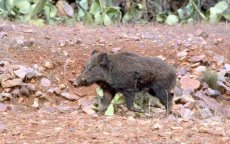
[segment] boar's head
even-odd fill
[[[106,78],[107,80],[109,73],[108,75],[109,69],[108,71],[109,65],[109,61],[107,53],[98,53],[98,52],[94,50],[91,55],[91,56],[88,61],[84,69],[81,73],[76,79],[73,84],[75,87],[84,86],[88,86],[99,81],[106,81]]]

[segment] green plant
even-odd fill
[[[223,0],[223,1],[218,2],[215,6],[210,8],[207,12],[206,15],[209,21],[212,22],[218,22],[223,18],[227,20],[230,20],[230,1],[228,0],[228,1]]]
[[[208,84],[209,87],[213,89],[217,89],[218,87],[217,83],[218,79],[218,76],[216,72],[215,71],[207,70],[203,73],[203,81]]]
[[[123,95],[121,93],[117,93],[114,97],[111,102],[108,106],[106,112],[105,110],[105,115],[110,116],[114,114],[115,109],[116,105],[124,104],[125,103],[125,99]],[[99,102],[99,107],[101,107],[101,100],[103,97],[103,91],[99,86],[96,90],[97,96],[98,94]]]
[[[159,99],[155,97],[152,96],[146,92],[142,91],[143,92],[137,92],[139,93],[135,94],[134,103],[134,107],[138,109],[143,109],[144,111],[148,111],[150,106],[156,105],[159,106],[163,106],[159,101]],[[105,115],[110,116],[114,114],[115,110],[117,105],[125,104],[125,98],[122,93],[117,93],[108,106],[106,112],[105,110]],[[101,100],[103,97],[103,91],[99,86],[96,90],[97,96],[98,94],[99,102],[99,107],[101,107]]]
[[[178,23],[192,23],[195,21],[202,20],[212,22],[218,22],[222,20],[230,21],[230,0],[224,0],[220,1],[213,7],[206,11],[202,11],[201,6],[201,0],[189,0],[184,3],[182,7],[174,11],[170,11],[170,7],[169,9],[163,7],[163,0],[146,0],[146,4],[143,8],[147,7],[149,9],[143,9],[142,2],[141,0],[132,1],[132,4],[126,9],[119,5],[120,1],[106,0],[76,0],[75,3],[78,6],[71,6],[67,1],[63,0],[53,1],[55,0],[0,0],[0,17],[27,23],[33,23],[37,25],[42,25],[45,23],[51,24],[66,23],[73,23],[77,21],[82,21],[87,24],[108,25],[119,23],[140,22],[147,20],[152,21],[156,21],[160,23],[164,23],[170,25],[174,25]],[[143,10],[145,10],[146,13],[144,14]]]

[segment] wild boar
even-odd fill
[[[127,107],[129,110],[137,112],[143,112],[142,110],[134,108],[134,97],[137,92],[143,91],[147,91],[151,95],[159,98],[160,102],[165,106],[167,115],[171,112],[173,94],[170,93],[175,86],[176,82],[176,74],[175,70],[172,66],[167,64],[159,58],[155,57],[146,57],[138,55],[133,53],[127,52],[122,52],[115,54],[108,54],[103,52],[99,53],[97,51],[93,51],[83,71],[76,79],[73,84],[75,87],[84,86],[89,86],[95,83],[99,85],[103,89],[104,93],[102,100],[102,105],[103,105],[100,109],[99,113],[103,113],[106,109],[109,104],[116,93],[119,92],[125,96]]]

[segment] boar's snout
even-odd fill
[[[85,78],[81,76],[80,76],[73,82],[73,86],[76,87],[85,86],[87,83]]]

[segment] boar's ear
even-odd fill
[[[95,49],[91,52],[91,56],[99,52]]]
[[[97,56],[97,60],[99,64],[103,66],[107,66],[108,62],[108,57],[107,53],[101,53]]]

